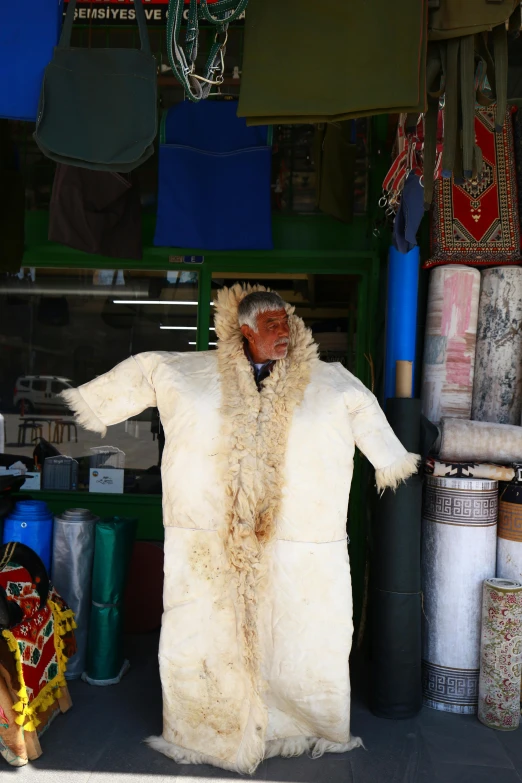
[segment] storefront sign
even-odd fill
[[[75,15],[75,19],[80,25],[89,23],[105,25],[124,25],[135,22],[134,0],[77,0]],[[169,0],[143,0],[143,4],[147,23],[153,25],[165,25],[167,21],[167,16]],[[187,8],[184,13],[185,18],[187,17],[189,0],[184,0]],[[67,10],[68,0],[64,1],[64,15]],[[210,5],[218,0],[208,0]]]

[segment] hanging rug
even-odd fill
[[[481,178],[456,184],[453,178],[436,180],[431,235],[432,257],[423,264],[423,268],[449,263],[466,264],[474,266],[521,263],[520,244],[520,225],[518,213],[517,188],[512,125],[509,108],[502,132],[495,133],[495,106],[477,108],[475,115],[475,129],[476,143],[482,150],[484,161],[484,170]]]
[[[19,701],[13,705],[13,710],[19,714],[15,721],[27,731],[35,731],[40,722],[36,713],[46,711],[62,694],[60,688],[66,685],[65,676],[67,658],[75,652],[71,632],[75,626],[74,615],[52,586],[49,591],[49,596],[44,606],[40,607],[41,599],[28,571],[14,562],[9,562],[0,572],[0,585],[5,591],[7,599],[18,604],[23,613],[23,620],[8,630],[3,630],[2,634],[15,658],[20,688],[17,694]]]

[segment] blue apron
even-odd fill
[[[62,20],[63,4],[62,0],[12,0],[2,3],[0,27],[0,117],[9,119],[35,121],[44,71],[51,59],[58,40]]]
[[[159,181],[156,232],[154,242],[156,246],[176,247],[205,250],[272,250],[270,179],[271,173],[271,148],[267,144],[267,127],[247,127],[245,120],[236,117],[237,105],[236,101],[220,102],[206,100],[196,103],[185,101],[169,109],[163,117],[162,136],[159,152]]]

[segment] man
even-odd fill
[[[63,395],[83,425],[99,433],[148,407],[158,407],[166,437],[162,466],[165,537],[164,610],[159,655],[164,707],[163,737],[149,738],[150,745],[181,763],[207,763],[244,773],[252,773],[264,757],[347,751],[362,744],[350,734],[349,656],[353,631],[346,519],[355,443],[375,466],[378,489],[393,487],[417,470],[418,456],[407,453],[390,428],[372,393],[340,365],[320,362],[310,331],[277,294],[237,285],[218,294],[215,315],[218,351],[180,354],[150,352],[131,357],[106,374]]]

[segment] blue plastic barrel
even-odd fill
[[[3,543],[15,541],[22,543],[34,550],[40,557],[49,573],[51,566],[53,519],[52,513],[44,501],[23,500],[18,502],[13,510],[4,520]]]

